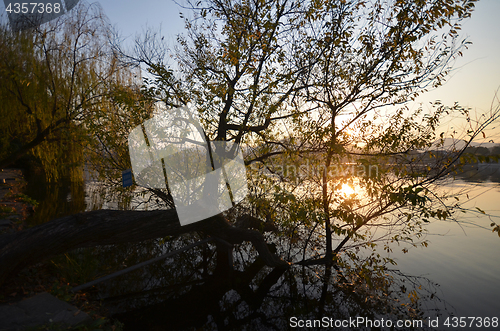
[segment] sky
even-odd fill
[[[500,86],[500,21],[497,17],[500,13],[500,0],[480,0],[477,4],[471,18],[463,22],[461,35],[473,43],[455,63],[452,75],[444,85],[421,96],[414,105],[416,107],[421,102],[426,108],[429,102],[440,99],[444,105],[452,105],[456,102],[465,107],[469,107],[480,114],[489,110],[497,90]],[[181,10],[187,13],[172,0],[145,0],[141,1],[123,0],[98,0],[100,4],[111,23],[128,41],[132,42],[137,34],[141,34],[146,28],[161,29],[162,34],[169,45],[175,45],[176,35],[184,31],[184,23],[179,14]],[[489,131],[487,138],[500,141],[500,126]]]
[[[421,96],[413,107],[418,107],[421,102],[424,108],[432,101],[441,100],[443,104],[452,106],[456,101],[464,107],[469,107],[480,115],[490,109],[497,90],[500,86],[500,21],[497,17],[500,13],[500,0],[481,0],[476,4],[476,8],[471,17],[463,23],[461,36],[472,42],[468,49],[463,52],[463,57],[456,60],[452,74],[444,85]],[[183,10],[174,1],[168,0],[163,1],[151,0],[138,1],[124,0],[120,1],[118,6],[116,0],[99,0],[100,4],[113,25],[119,30],[124,37],[133,40],[136,34],[149,27],[157,29],[161,27],[161,31],[166,41],[173,45],[177,34],[182,33],[184,29],[184,24],[179,14]],[[496,143],[500,143],[500,127],[488,130],[486,141],[492,140]],[[450,123],[445,129],[453,130],[452,126],[457,124]]]
[[[464,56],[458,59],[455,64],[455,69],[445,85],[427,94],[425,98],[434,99],[439,99],[448,104],[458,101],[463,106],[471,107],[483,111],[489,110],[495,93],[500,86],[500,21],[497,17],[500,13],[500,0],[480,0],[477,4],[471,18],[462,25],[462,36],[474,43],[464,52]]]
[[[428,94],[447,102],[458,101],[465,106],[476,107],[483,109],[489,109],[492,100],[495,92],[500,86],[500,21],[497,17],[500,13],[500,0],[480,0],[477,4],[471,18],[465,21],[462,27],[462,36],[467,37],[473,43],[460,59],[455,64],[456,69],[448,84]],[[168,0],[161,1],[155,0],[134,1],[128,0],[119,1],[119,6],[117,0],[99,0],[100,4],[113,25],[120,31],[123,36],[133,39],[135,35],[148,27],[161,28],[162,34],[174,43],[176,35],[184,31],[184,24],[178,13],[183,10],[174,1]]]
[[[452,105],[457,102],[464,107],[470,107],[475,116],[488,112],[491,108],[497,91],[500,87],[500,21],[497,17],[500,13],[500,0],[481,0],[476,4],[476,8],[471,17],[463,23],[461,36],[472,42],[464,52],[462,56],[455,63],[453,72],[444,85],[423,95],[418,101],[425,103],[436,100],[441,100],[444,105]],[[486,142],[492,140],[496,143],[500,143],[500,125],[493,124],[486,132],[486,138],[477,140]],[[455,125],[455,129],[460,129],[460,125]],[[497,105],[500,103],[497,98]]]
[[[120,32],[123,37],[127,37],[132,40],[143,31],[148,28],[157,29],[161,27],[162,34],[168,41],[175,42],[176,35],[184,31],[184,20],[179,16],[182,9],[173,0],[145,0],[141,1],[123,0],[118,1],[114,0],[100,0],[99,3],[112,24]]]

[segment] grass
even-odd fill
[[[0,204],[0,219],[2,219],[14,213],[15,211],[15,209],[11,207],[7,206],[1,206]]]
[[[32,205],[33,207],[37,207],[39,204],[39,202],[25,194],[21,193],[19,193],[13,196],[13,198],[17,201],[18,201]]]

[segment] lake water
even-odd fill
[[[235,270],[216,257],[214,245],[197,248],[145,269],[99,285],[96,294],[118,318],[125,322],[126,330],[141,326],[145,329],[162,329],[162,326],[179,330],[196,328],[238,330],[278,330],[290,328],[289,318],[293,316],[328,316],[342,318],[358,315],[370,315],[372,310],[383,311],[383,301],[369,305],[360,304],[356,293],[348,294],[345,288],[332,286],[328,289],[330,298],[326,300],[330,308],[324,310],[315,308],[321,300],[321,283],[313,285],[316,271],[305,271],[299,267],[292,267],[293,271],[277,271],[251,262],[256,253],[250,251],[248,245],[234,252]],[[500,317],[500,237],[491,231],[490,222],[500,223],[500,183],[488,181],[492,176],[474,182],[458,179],[441,188],[452,191],[468,190],[469,199],[464,206],[473,210],[478,207],[487,213],[472,212],[458,215],[457,221],[433,221],[427,226],[429,246],[424,248],[411,248],[405,255],[396,244],[389,256],[396,260],[399,272],[421,279],[421,284],[430,284],[435,294],[430,298],[421,298],[420,303],[425,316],[436,316],[440,314],[441,326],[431,330],[451,330],[441,324],[447,316],[468,317]],[[84,186],[74,184],[68,187],[57,186],[50,188],[51,194],[33,188],[27,193],[42,203],[39,207],[40,217],[34,219],[34,223],[42,223],[49,219],[84,210],[89,201],[82,192]],[[129,266],[162,252],[180,248],[200,238],[182,238],[159,249],[158,244],[151,242],[145,245],[108,248],[97,253],[97,258],[106,259],[107,264],[121,264]],[[372,316],[381,316],[379,311]],[[210,278],[209,274],[218,276]]]
[[[475,317],[479,316],[488,317],[500,317],[500,237],[491,231],[490,222],[500,223],[500,184],[491,182],[473,183],[456,180],[455,183],[447,185],[446,189],[457,192],[464,189],[468,190],[470,199],[464,206],[476,211],[458,215],[457,222],[435,221],[428,225],[429,234],[427,238],[430,242],[428,247],[410,249],[407,255],[395,249],[392,257],[396,258],[400,269],[412,275],[424,276],[439,284],[441,295],[446,302],[454,308],[451,312],[460,317]],[[474,209],[478,207],[490,215],[485,215]]]

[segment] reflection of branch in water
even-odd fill
[[[183,328],[189,325],[201,327],[207,320],[208,315],[215,314],[220,307],[218,303],[222,300],[226,293],[234,287],[244,288],[264,266],[262,260],[258,259],[242,272],[232,270],[232,263],[227,257],[227,251],[231,247],[217,242],[217,265],[213,271],[213,274],[208,277],[202,285],[193,286],[189,291],[177,297],[152,306],[140,309],[117,316],[125,321],[128,327],[134,330],[134,325],[143,327],[162,324],[167,325],[172,329]],[[257,304],[267,291],[263,290],[254,295],[248,300]],[[248,286],[247,290],[240,290],[246,292],[247,296],[251,294],[252,290]],[[268,280],[266,288],[266,289],[276,282]],[[273,279],[279,279],[280,275],[271,277]],[[238,282],[233,281],[238,278]]]
[[[419,300],[420,304],[424,304],[429,307],[431,300],[437,301],[434,308],[428,307],[424,310],[426,311],[435,313],[435,315],[442,315],[442,311],[448,311],[449,308],[455,310],[453,306],[437,295],[439,284],[433,282],[429,279],[425,277],[421,276],[408,275],[399,270],[395,269],[387,269],[387,271],[395,275],[400,278],[402,283],[404,283],[407,281],[411,284],[414,289],[418,289],[425,292],[426,297]],[[442,304],[442,307],[438,307],[438,304]],[[426,284],[424,287],[422,283]],[[440,289],[441,295],[443,294]],[[407,292],[405,290],[403,293]]]
[[[197,246],[205,243],[214,239],[210,238],[207,238],[200,241],[184,247],[178,250],[169,252],[163,255],[159,256],[147,261],[142,262],[138,264],[119,271],[92,281],[88,283],[80,285],[76,287],[71,290],[72,292],[76,292],[90,287],[102,282],[119,276],[140,268],[149,264],[159,261],[168,257],[174,256],[184,251]]]
[[[425,318],[420,313],[430,313],[431,309],[427,309],[427,301],[434,300],[442,301],[436,296],[435,285],[424,277],[406,275],[397,270],[387,271],[385,281],[378,281],[374,278],[371,286],[360,276],[357,269],[343,270],[336,266],[336,274],[328,279],[324,278],[325,270],[324,266],[310,267],[297,267],[268,269],[260,258],[253,259],[253,255],[240,254],[238,260],[234,262],[242,267],[240,271],[234,269],[232,259],[227,258],[232,249],[230,245],[219,244],[217,246],[217,256],[216,265],[211,265],[208,276],[198,283],[186,268],[200,269],[200,263],[187,267],[185,259],[181,265],[174,261],[165,266],[165,270],[173,269],[177,266],[182,266],[184,275],[190,275],[176,280],[176,287],[163,287],[164,296],[168,297],[165,301],[121,314],[115,316],[125,323],[126,328],[158,328],[168,326],[169,330],[182,330],[192,328],[201,328],[205,330],[235,330],[245,328],[251,330],[283,330],[289,326],[289,317],[294,316],[301,318],[319,318],[326,316],[337,319],[343,319],[352,316],[361,316],[374,319],[378,317],[391,318]],[[418,300],[426,300],[425,305],[403,299],[408,292],[420,288],[425,295]],[[144,295],[162,296],[160,288],[156,293],[150,289]],[[409,288],[402,293],[401,289],[403,285]],[[177,293],[169,296],[164,292]]]

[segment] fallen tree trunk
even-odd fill
[[[136,242],[168,236],[175,236],[185,233],[196,231],[200,231],[233,244],[238,244],[244,241],[251,241],[266,264],[272,267],[289,265],[276,255],[270,252],[261,233],[253,229],[234,227],[220,214],[199,222],[181,226],[175,210],[135,211],[103,210],[96,210],[77,214],[60,218],[38,226],[16,233],[0,236],[0,284],[24,268],[37,263],[51,256],[63,253],[76,248]]]

